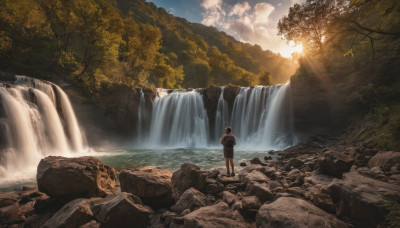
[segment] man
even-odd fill
[[[222,137],[221,142],[221,143],[223,146],[224,155],[226,164],[227,171],[227,175],[228,177],[231,176],[229,168],[229,163],[231,164],[232,172],[232,176],[235,176],[234,169],[233,157],[234,149],[233,149],[236,144],[236,140],[234,136],[230,134],[232,130],[231,127],[227,126],[225,129],[225,133],[227,133]]]

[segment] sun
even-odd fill
[[[300,43],[297,44],[293,41],[289,41],[289,43],[282,48],[280,52],[282,56],[287,58],[291,58],[293,53],[301,54],[303,50],[303,45]]]

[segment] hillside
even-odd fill
[[[263,51],[260,46],[241,43],[215,28],[189,22],[184,19],[168,14],[165,10],[143,0],[132,1],[124,0],[75,0],[71,1],[51,0],[21,0],[13,1],[8,0],[0,2],[0,68],[5,71],[49,79],[61,77],[68,80],[81,87],[90,94],[101,94],[101,88],[108,87],[114,83],[121,83],[136,86],[161,87],[168,88],[197,87],[231,84],[245,86],[260,84],[266,85],[286,82],[295,71],[296,65],[290,60],[268,51]]]

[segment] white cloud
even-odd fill
[[[248,3],[250,2],[237,3],[234,5],[229,5],[221,0],[202,0],[201,5],[205,11],[203,18],[202,23],[209,26],[214,26],[239,39],[240,41],[260,45],[263,49],[267,49],[279,53],[286,57],[290,56],[288,48],[290,48],[282,38],[277,35],[278,31],[276,25],[277,21],[272,20],[271,16],[275,11],[275,7],[272,5],[261,0],[257,3],[252,2],[253,6]],[[302,1],[300,0],[289,0],[292,1]]]
[[[207,10],[221,8],[222,0],[203,0],[201,4],[202,7]]]
[[[255,19],[255,23],[265,24],[268,23],[270,15],[275,9],[276,8],[272,5],[268,3],[259,3],[254,6]]]
[[[250,10],[251,8],[250,4],[247,2],[243,2],[242,4],[240,3],[235,4],[229,14],[229,16],[237,15],[239,16],[243,16],[246,12]]]

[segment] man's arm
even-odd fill
[[[221,143],[223,146],[225,137],[224,135],[221,139]]]
[[[236,145],[236,138],[234,137],[233,136],[234,140],[234,145]]]

